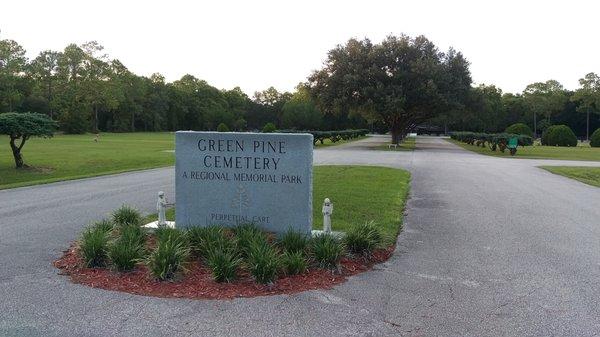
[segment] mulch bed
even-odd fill
[[[333,272],[328,270],[311,268],[305,274],[288,276],[283,275],[270,285],[257,284],[247,272],[241,271],[237,280],[231,283],[218,283],[213,280],[209,269],[197,261],[190,264],[186,273],[179,279],[171,281],[158,281],[152,278],[144,265],[140,264],[131,272],[117,272],[102,268],[85,268],[81,259],[78,254],[78,249],[76,245],[72,245],[54,264],[60,271],[60,275],[68,275],[74,283],[86,285],[91,287],[124,292],[140,295],[169,298],[212,299],[231,299],[241,297],[251,297],[281,294],[291,294],[314,289],[328,289],[345,281],[348,277],[371,269],[374,265],[387,260],[392,254],[394,246],[383,249],[377,250],[369,257],[357,257],[353,259],[346,257],[341,260],[339,271]]]

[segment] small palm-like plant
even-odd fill
[[[308,268],[306,257],[302,251],[292,252],[287,251],[283,253],[281,258],[284,271],[287,275],[294,275],[304,273]]]
[[[338,267],[339,262],[343,255],[344,251],[344,247],[336,238],[329,234],[321,234],[311,239],[311,250],[314,259],[321,268],[334,269]]]
[[[86,267],[102,267],[106,265],[108,251],[109,233],[101,227],[92,226],[83,232],[80,242],[80,254],[84,261]]]
[[[344,238],[344,242],[346,247],[350,252],[358,254],[369,254],[383,243],[383,236],[379,227],[376,226],[374,222],[369,222],[351,227]]]
[[[113,221],[116,224],[121,226],[126,225],[140,225],[142,218],[140,213],[138,210],[127,205],[122,205],[119,209],[115,210],[112,215]]]

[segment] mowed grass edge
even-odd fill
[[[574,179],[589,185],[600,187],[600,167],[581,167],[559,166],[541,166],[541,168],[552,173],[563,176],[569,178]]]
[[[457,145],[467,150],[481,154],[498,157],[530,159],[552,159],[563,160],[586,161],[600,161],[600,148],[593,148],[588,146],[566,147],[542,146],[529,146],[523,147],[519,146],[515,156],[511,156],[508,150],[503,153],[498,150],[494,151],[490,150],[489,147],[481,147],[467,144],[448,138],[447,141]]]
[[[32,167],[18,170],[14,168],[14,160],[8,142],[8,137],[0,137],[0,189],[5,189],[70,180],[149,169],[172,166],[175,162],[174,147],[175,134],[171,132],[139,132],[135,133],[102,133],[96,143],[93,134],[75,135],[64,135],[60,134],[50,139],[33,138],[27,141],[23,149],[24,162]],[[348,141],[340,141],[332,144],[327,140],[324,146],[335,146],[366,138],[362,137]]]
[[[313,172],[313,229],[322,229],[323,219],[321,211],[324,198],[329,197],[335,206],[332,217],[332,230],[337,231],[347,231],[351,226],[373,220],[377,226],[382,229],[385,244],[390,245],[394,243],[402,227],[404,207],[409,193],[410,185],[410,174],[407,170],[369,166],[334,166],[315,166]],[[170,221],[175,219],[175,210],[172,208],[167,211],[167,217]],[[147,217],[146,222],[157,220],[155,214]]]

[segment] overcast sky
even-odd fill
[[[425,35],[444,51],[451,46],[462,52],[471,63],[471,73],[475,83],[495,84],[507,92],[521,92],[528,83],[556,79],[569,89],[577,88],[579,79],[589,72],[600,72],[600,6],[597,1],[514,1],[510,0],[494,1],[373,1],[232,1],[129,1],[47,1],[5,0],[0,7],[0,39],[14,39],[26,48],[31,59],[44,49],[62,50],[67,44],[95,40],[102,44],[110,57],[119,59],[133,72],[144,76],[160,71],[169,82],[189,73],[219,88],[229,89],[239,85],[248,94],[273,86],[282,90],[291,90],[314,70],[320,67],[330,49],[352,37],[362,38],[367,37],[376,42],[391,34]]]

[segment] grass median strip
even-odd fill
[[[552,173],[564,176],[593,186],[600,187],[600,167],[580,167],[558,166],[541,166],[541,168],[546,170]]]
[[[446,139],[452,143],[458,145],[467,150],[478,153],[498,157],[524,158],[531,159],[549,159],[568,160],[591,161],[600,161],[600,148],[595,148],[589,147],[589,145],[573,147],[541,146],[542,145],[532,146],[527,146],[523,147],[519,146],[515,156],[511,156],[508,150],[503,153],[498,150],[494,151],[490,150],[489,147],[481,147],[464,143],[450,139]]]

